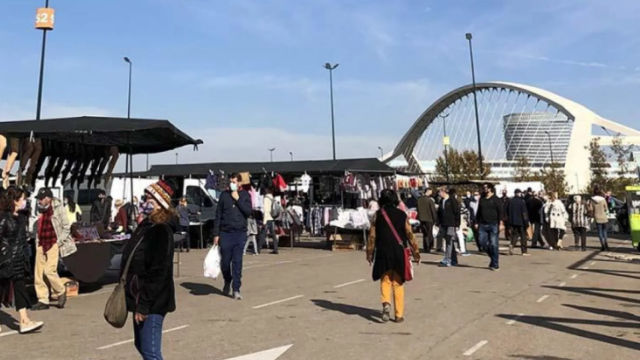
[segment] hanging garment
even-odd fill
[[[241,178],[240,185],[249,185],[251,182],[251,174],[248,172],[241,172],[239,174]]]
[[[287,185],[286,183],[280,174],[276,174],[274,178],[273,179],[273,184],[275,188],[281,192],[285,191],[287,187]]]
[[[307,193],[312,182],[312,180],[311,176],[310,176],[306,174],[302,175],[300,179],[301,183],[301,190],[305,193]]]
[[[229,181],[228,177],[224,174],[218,174],[217,177],[218,191],[223,192],[229,189]]]
[[[205,189],[209,190],[210,189],[216,189],[217,187],[217,180],[216,175],[210,172],[207,176],[206,179],[205,185]]]

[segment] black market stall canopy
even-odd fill
[[[168,151],[187,145],[196,145],[203,144],[202,140],[194,139],[174,126],[170,121],[166,120],[108,117],[84,116],[80,117],[60,118],[54,119],[0,122],[0,133],[9,138],[13,137],[20,138],[29,137],[32,132],[36,138],[63,142],[78,143],[97,146],[118,146],[120,153],[137,154],[150,154]]]
[[[63,184],[70,175],[71,185],[83,183],[86,174],[90,169],[89,184],[98,185],[103,179],[102,175],[106,167],[105,184],[109,180],[118,158],[121,152],[128,155],[158,153],[167,151],[187,145],[196,146],[204,142],[192,138],[177,128],[168,120],[83,116],[57,119],[0,122],[0,152],[7,160],[3,173],[3,186],[8,188],[10,172],[16,159],[20,157],[20,164],[17,176],[17,185],[35,185],[36,178],[44,166],[45,159],[47,164],[44,173],[46,187],[51,179],[56,180],[60,176]],[[26,168],[26,177],[22,177]]]
[[[184,176],[205,177],[210,171],[217,172],[221,171],[225,173],[242,172],[248,172],[253,174],[257,174],[265,172],[274,172],[283,175],[301,175],[305,173],[311,175],[330,174],[341,175],[347,172],[356,172],[374,174],[386,174],[391,175],[396,173],[396,170],[381,162],[376,158],[360,158],[358,159],[322,160],[294,161],[274,162],[232,162],[187,164],[171,165],[153,165],[150,170],[144,173],[137,173],[141,176]]]

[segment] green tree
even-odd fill
[[[591,193],[596,186],[604,189],[609,188],[610,184],[607,175],[607,170],[610,166],[608,161],[606,152],[602,148],[599,143],[600,138],[598,137],[592,139],[587,149],[589,150],[589,159],[591,175],[589,183],[586,190]]]
[[[449,176],[449,180],[453,182],[459,181],[478,180],[482,178],[479,166],[478,156],[475,151],[465,150],[461,152],[455,149],[449,148],[445,156],[445,151],[436,160],[435,173],[432,179],[439,181],[445,181],[447,178],[447,169]],[[483,172],[484,178],[487,178],[491,172],[490,165],[483,161]]]
[[[514,170],[513,177],[515,182],[520,182],[539,181],[539,176],[531,170],[531,164],[528,158],[524,157],[518,157],[514,166]]]
[[[558,192],[558,195],[561,197],[565,196],[568,192],[568,184],[565,179],[565,175],[561,165],[554,162],[545,167],[539,171],[539,173],[535,176],[535,180],[542,182],[546,191],[551,192]]]
[[[635,176],[637,169],[636,165],[630,161],[633,156],[632,146],[624,145],[621,135],[617,134],[613,139],[610,148],[613,156],[616,160],[618,167],[617,172],[616,170],[617,177],[609,181],[609,187],[606,189],[612,191],[613,195],[617,197],[621,197],[625,195],[626,189],[625,191],[626,186],[637,184],[637,176]]]

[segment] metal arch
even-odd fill
[[[474,86],[471,83],[453,90],[441,97],[425,110],[404,135],[394,150],[391,156],[385,158],[385,162],[389,162],[401,155],[407,156],[411,156],[416,143],[420,138],[424,132],[441,112],[445,110],[450,106],[473,92]],[[575,116],[572,110],[589,110],[570,100],[551,92],[530,86],[521,84],[502,82],[485,82],[476,84],[476,88],[480,91],[489,90],[507,90],[513,92],[518,92],[526,94],[544,102],[566,115],[569,120],[575,120]]]

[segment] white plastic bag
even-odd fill
[[[204,269],[204,277],[215,279],[218,277],[221,271],[220,266],[220,251],[218,246],[214,245],[209,251],[205,259],[203,267]]]

